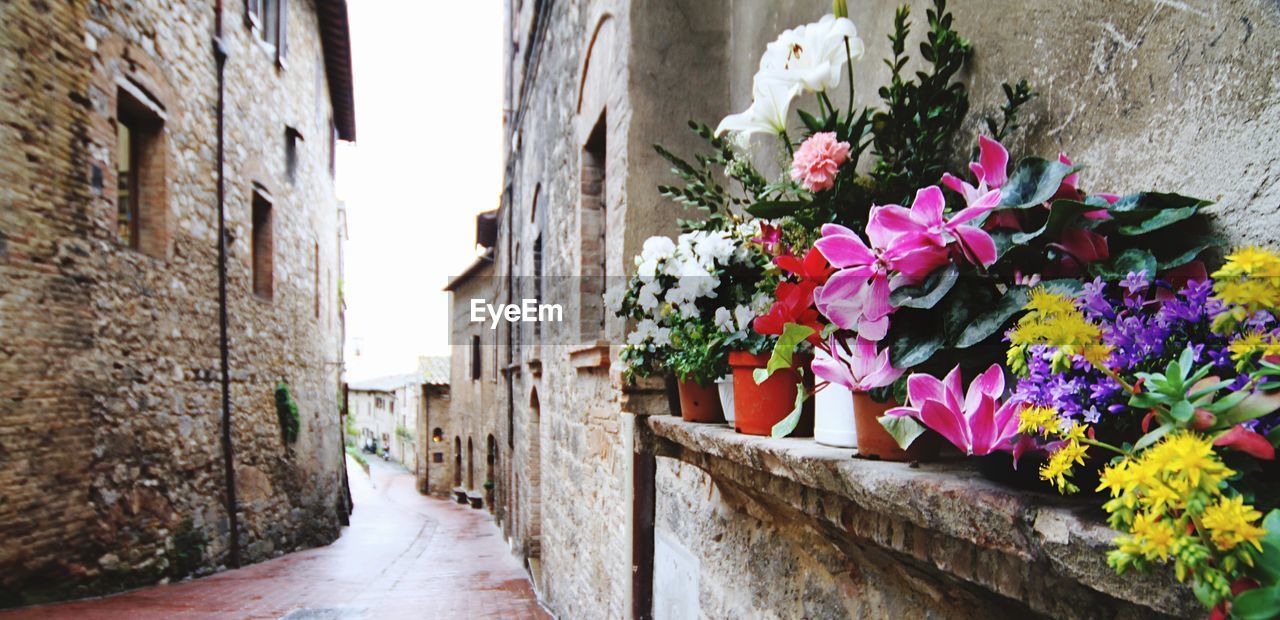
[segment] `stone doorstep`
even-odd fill
[[[963,460],[912,465],[854,458],[855,450],[826,447],[804,438],[775,439],[742,435],[724,425],[690,423],[673,416],[640,416],[637,420],[637,449],[680,460],[703,469],[716,481],[765,505],[776,505],[809,521],[820,531],[839,532],[855,544],[873,543],[904,559],[976,585],[992,594],[1019,601],[1037,612],[1058,617],[1086,617],[1103,608],[1126,612],[1201,618],[1205,613],[1188,586],[1176,583],[1171,570],[1150,574],[1129,571],[1118,577],[1105,561],[1114,534],[1089,502],[1017,489],[984,478],[973,461]]]

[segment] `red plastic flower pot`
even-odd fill
[[[854,413],[857,436],[858,457],[869,458],[899,462],[924,461],[936,459],[939,446],[935,438],[930,431],[917,438],[907,450],[903,450],[878,420],[887,410],[899,405],[893,402],[885,403],[876,402],[866,391],[854,391],[853,396]]]
[[[754,354],[747,352],[730,352],[729,362],[733,372],[734,389],[735,423],[738,431],[748,435],[770,436],[774,426],[793,411],[797,394],[797,385],[800,381],[797,369],[808,365],[808,356],[795,356],[792,368],[777,371],[761,384],[756,384],[753,374],[754,370],[767,367],[770,354]],[[813,406],[811,397],[804,404],[800,421],[790,437],[811,437],[813,432]],[[805,388],[811,391],[813,381],[811,373],[805,373]]]
[[[725,422],[717,387],[714,382],[705,385],[692,381],[680,381],[678,389],[681,408],[681,416],[684,421],[704,423],[721,423]]]

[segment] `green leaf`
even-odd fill
[[[1137,452],[1151,446],[1171,431],[1175,427],[1171,425],[1162,425],[1142,436],[1133,446],[1133,451]]]
[[[1047,160],[1037,157],[1027,157],[1020,161],[1006,183],[1001,189],[1002,195],[1000,208],[1027,208],[1041,204],[1050,199],[1057,191],[1064,179],[1077,169],[1057,161]]]
[[[1151,192],[1139,192],[1121,197],[1107,208],[1116,217],[1125,217],[1125,214],[1147,211],[1153,211],[1191,207],[1199,208],[1210,205],[1212,201],[1205,200],[1173,193]]]
[[[1237,620],[1269,620],[1280,617],[1280,585],[1274,585],[1270,587],[1258,588],[1244,592],[1234,597],[1232,602],[1231,617]]]
[[[905,286],[896,290],[891,294],[890,301],[894,306],[926,309],[933,308],[952,288],[958,279],[959,273],[958,267],[954,264],[948,264],[945,268],[936,270],[927,277],[921,284],[914,286]]]
[[[1221,420],[1230,427],[1240,423],[1258,418],[1280,409],[1280,393],[1274,392],[1253,392],[1238,404],[1224,412]]]
[[[1271,510],[1263,520],[1262,526],[1267,532],[1260,541],[1262,548],[1261,554],[1257,556],[1255,561],[1257,568],[1268,576],[1271,583],[1280,582],[1280,510]]]
[[[1189,422],[1194,416],[1194,408],[1189,401],[1184,400],[1180,400],[1171,407],[1171,415],[1176,421],[1184,423]]]
[[[909,368],[920,365],[927,361],[939,350],[944,346],[945,340],[942,333],[926,330],[918,333],[908,333],[894,339],[890,346],[890,355],[893,366],[897,368]]]
[[[913,417],[908,415],[883,415],[876,419],[895,440],[902,449],[907,449],[920,435],[929,430]]]
[[[766,219],[774,219],[786,216],[790,216],[807,205],[808,203],[801,201],[760,201],[746,208],[746,211],[757,218]]]
[[[1163,271],[1183,266],[1197,259],[1201,253],[1210,248],[1223,246],[1225,242],[1221,238],[1215,237],[1197,237],[1193,241],[1191,246],[1183,252],[1166,260],[1162,260],[1158,261],[1158,267],[1160,271]]]
[[[771,437],[776,439],[785,437],[792,433],[798,424],[802,416],[803,410],[803,404],[808,395],[802,383],[797,386],[797,396],[793,409],[788,415],[773,426],[771,430]]]
[[[758,369],[753,372],[753,377],[758,385],[778,370],[792,367],[795,349],[816,331],[809,327],[793,323],[788,323],[784,325],[782,334],[778,339],[774,347],[769,361],[763,373]]]
[[[1146,270],[1148,276],[1153,277],[1156,272],[1157,262],[1154,256],[1147,250],[1139,248],[1130,248],[1122,253],[1108,264],[1094,267],[1095,274],[1108,279],[1120,279],[1131,273],[1135,273]]]
[[[1187,219],[1195,215],[1198,211],[1198,207],[1185,207],[1176,209],[1169,209],[1155,212],[1133,224],[1120,225],[1116,230],[1119,234],[1127,236],[1136,236],[1145,234]]]
[[[1050,239],[1057,239],[1067,225],[1081,218],[1084,213],[1097,210],[1096,207],[1081,202],[1066,200],[1056,200],[1051,205],[1049,215],[1044,225],[1038,230],[1012,234],[1011,242],[1018,245],[1024,245],[1042,236],[1048,235]]]
[[[796,109],[797,113],[801,120],[808,129],[810,133],[816,133],[824,131],[824,123],[811,114],[800,109]]]
[[[1015,286],[1010,288],[991,309],[972,320],[968,324],[954,341],[954,346],[958,348],[967,348],[983,341],[1006,325],[1012,317],[1022,311],[1030,297],[1029,290],[1023,286]]]

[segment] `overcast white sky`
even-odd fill
[[[357,143],[341,148],[338,163],[339,196],[346,201],[349,225],[344,292],[348,304],[346,360],[349,381],[414,371],[418,355],[449,355],[446,283],[450,276],[459,274],[475,259],[474,220],[476,213],[497,207],[501,189],[503,56],[501,0],[454,2],[410,0],[352,0],[349,4],[355,95]]]

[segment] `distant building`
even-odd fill
[[[91,2],[0,2],[0,364],[0,606],[114,591],[256,561],[334,540],[348,515],[338,396],[342,369],[341,216],[334,189],[335,140],[355,140],[355,126],[346,3],[340,0],[189,2],[98,0]],[[296,438],[277,413],[275,393],[278,382],[287,383],[299,416]],[[223,356],[228,360],[229,419],[223,417]],[[227,340],[223,351],[219,320],[225,311]]]
[[[421,380],[417,373],[408,373],[355,382],[348,384],[348,406],[355,423],[357,448],[372,454],[382,455],[385,450],[390,458],[412,470],[416,464],[416,455],[414,447],[417,413],[419,405]]]
[[[444,493],[449,490],[437,483],[447,478],[449,465],[446,459],[449,446],[445,438],[450,402],[450,357],[419,357],[419,374],[421,381],[421,398],[416,420],[417,456],[417,466],[415,472],[419,489],[424,493]]]

